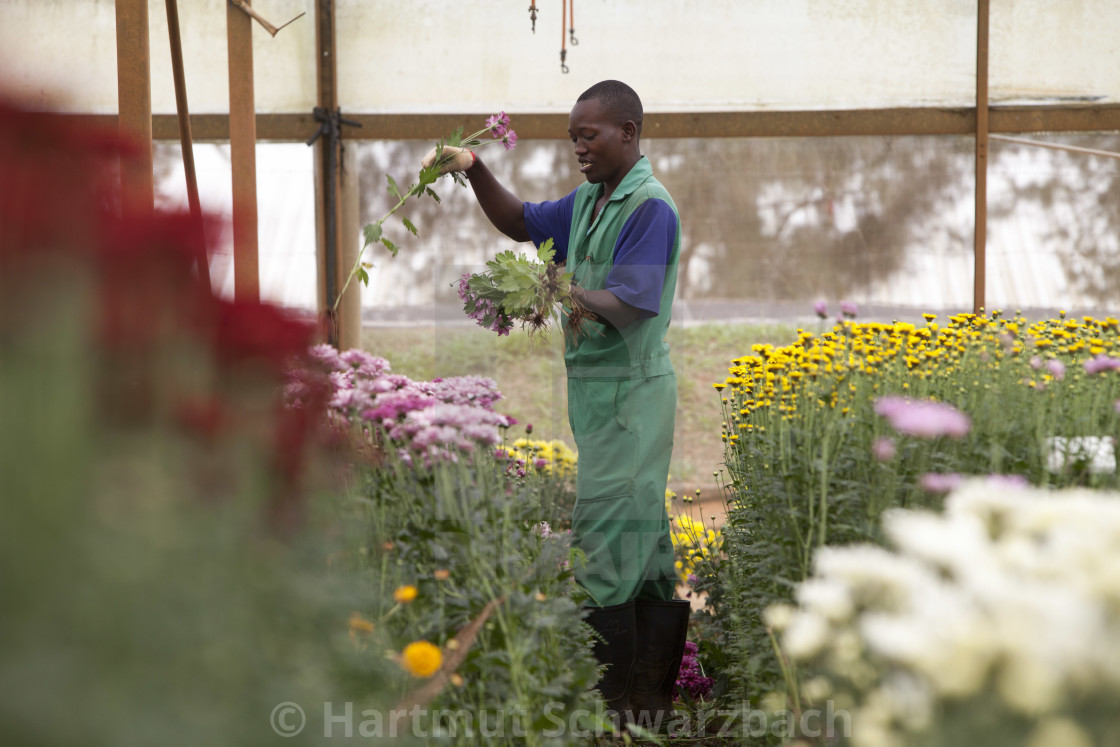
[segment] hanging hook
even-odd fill
[[[575,46],[580,43],[574,34],[574,0],[569,0],[568,4],[569,16],[569,27],[568,29],[570,37],[570,45]]]
[[[565,64],[566,54],[567,54],[565,49],[562,49],[560,54],[561,64],[561,72],[567,75],[570,71],[569,67]]]
[[[529,8],[529,12],[531,21],[531,30],[535,35],[535,28],[537,17],[538,11],[536,5],[536,0],[531,0],[531,4]]]

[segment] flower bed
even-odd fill
[[[790,691],[799,708],[815,708],[827,701],[846,713],[853,744],[992,745],[1110,745],[1120,727],[1115,704],[1120,694],[1120,577],[1116,548],[1120,546],[1120,494],[1079,489],[1049,490],[1010,486],[1000,481],[972,480],[947,497],[943,513],[895,509],[886,512],[882,523],[891,549],[868,545],[823,549],[816,554],[813,575],[797,588],[797,606],[772,605],[766,618],[779,634],[783,651],[802,676],[805,685]]]
[[[730,566],[721,574],[730,647],[739,666],[735,676],[744,693],[756,697],[777,686],[782,676],[759,612],[773,602],[790,598],[793,586],[810,575],[814,554],[820,546],[881,540],[880,515],[892,507],[939,507],[944,493],[967,475],[994,475],[1042,486],[1116,487],[1115,463],[1099,450],[1120,435],[1116,406],[1120,385],[1115,363],[1120,347],[1117,319],[1056,319],[1034,322],[995,315],[960,314],[941,327],[930,314],[925,325],[860,323],[846,319],[820,334],[802,330],[795,344],[780,348],[759,344],[750,355],[735,359],[725,381],[717,383],[725,412],[726,473],[730,510],[724,532]]]

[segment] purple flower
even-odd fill
[[[346,367],[338,351],[332,346],[328,344],[319,344],[310,348],[310,356],[314,359],[322,363],[331,370],[340,370]]]
[[[503,110],[497,115],[493,115],[486,120],[486,124],[493,134],[495,138],[502,138],[508,130],[510,123],[510,119]]]
[[[827,306],[825,301],[821,300],[815,303],[813,307],[815,312],[819,318],[823,319],[827,317]]]
[[[960,485],[963,480],[963,476],[957,473],[924,473],[919,480],[920,487],[928,492],[936,494],[948,493]]]
[[[1084,368],[1088,374],[1093,375],[1110,370],[1116,370],[1120,369],[1120,359],[1112,358],[1108,356],[1102,355],[1085,361]]]
[[[994,486],[1012,488],[1019,488],[1028,487],[1030,483],[1025,476],[1016,474],[992,474],[987,476],[986,481],[990,484]]]
[[[375,376],[382,373],[387,373],[390,369],[389,363],[383,358],[375,356],[361,349],[350,349],[340,354],[340,359],[349,366],[366,376]]]
[[[492,405],[503,397],[491,379],[474,376],[437,378],[424,382],[416,382],[403,375],[391,373],[387,360],[357,349],[334,355],[328,346],[319,346],[311,353],[319,362],[340,367],[328,375],[331,391],[330,406],[336,415],[354,422],[364,422],[379,428],[398,451],[403,461],[410,464],[414,461],[410,454],[421,453],[424,466],[430,466],[436,461],[457,461],[460,453],[473,453],[479,445],[488,446],[500,442],[500,430],[517,423],[512,417],[493,411]]]
[[[848,301],[841,301],[839,305],[843,315],[847,317],[854,317],[858,315],[859,308],[856,303]]]
[[[509,129],[502,137],[502,141],[506,150],[511,150],[515,148],[518,137],[515,131]]]
[[[872,445],[872,453],[875,459],[880,462],[887,462],[895,457],[897,450],[894,441],[888,437],[880,437]]]
[[[681,663],[676,682],[677,695],[686,691],[694,701],[708,696],[714,683],[713,678],[704,676],[703,672],[698,660],[698,645],[691,641],[686,641]]]
[[[538,458],[533,461],[533,466],[538,469],[542,469],[548,466],[548,460],[543,458]]]
[[[969,431],[971,426],[970,418],[947,403],[928,401],[915,402],[899,396],[887,396],[878,400],[875,405],[875,412],[887,418],[893,428],[901,433],[926,438],[945,436],[962,439]]]
[[[1029,362],[1030,368],[1037,370],[1041,368],[1043,363],[1042,360],[1039,356],[1035,355],[1030,358]]]
[[[1055,380],[1060,381],[1064,379],[1066,367],[1062,362],[1056,359],[1051,359],[1045,364],[1048,370]]]

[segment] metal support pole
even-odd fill
[[[232,171],[234,263],[234,295],[236,300],[259,301],[258,219],[255,152],[256,136],[252,36],[252,18],[233,4],[227,2],[227,34],[230,106],[230,151]]]
[[[180,139],[190,213],[197,220],[201,220],[201,209],[198,191],[190,121],[187,99],[177,0],[166,0],[166,7],[179,129]],[[210,276],[204,236],[202,236],[201,251],[197,259],[199,276],[209,285]]]
[[[118,83],[118,125],[121,136],[131,142],[136,150],[135,155],[121,161],[121,188],[123,201],[135,209],[151,211],[154,205],[154,189],[148,6],[147,0],[115,0]]]
[[[978,313],[985,308],[986,266],[987,173],[989,137],[988,84],[988,60],[989,0],[978,0],[976,88],[975,234],[974,277],[974,293],[973,312]]]

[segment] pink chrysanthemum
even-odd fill
[[[898,396],[887,396],[878,400],[875,405],[875,412],[885,417],[895,429],[901,433],[926,438],[945,436],[962,439],[970,431],[971,421],[968,416],[947,403],[928,401],[917,402]]]

